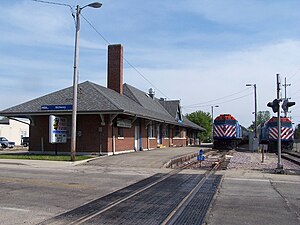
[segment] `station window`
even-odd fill
[[[118,138],[123,138],[124,136],[123,131],[123,127],[118,127]]]
[[[167,125],[164,129],[164,137],[167,138],[169,137],[169,129]]]
[[[153,125],[150,125],[148,131],[148,137],[150,138],[154,138],[155,137],[154,134],[154,129]]]
[[[185,138],[186,136],[186,131],[184,129],[183,132],[181,133],[183,133],[182,137]]]
[[[174,136],[176,137],[180,137],[180,129],[177,125],[174,129]]]

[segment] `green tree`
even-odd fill
[[[294,137],[296,139],[300,139],[300,124],[298,124],[295,130]]]
[[[210,113],[205,112],[201,111],[197,111],[189,114],[186,114],[186,116],[189,120],[202,127],[207,131],[200,132],[199,134],[198,134],[201,141],[209,141],[211,137],[212,133],[212,119]]]
[[[271,115],[269,111],[258,111],[257,116],[257,126],[261,124],[266,122],[267,121],[271,118]],[[254,124],[254,120],[253,122],[249,127],[249,129],[254,130],[255,125]]]

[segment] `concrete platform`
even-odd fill
[[[90,160],[86,163],[83,164],[86,165],[106,167],[115,167],[128,168],[132,167],[137,168],[157,168],[155,169],[163,168],[170,160],[182,157],[199,152],[200,147],[178,147],[176,148],[164,148],[147,151],[142,151],[136,152],[117,155],[111,156],[100,157],[94,160]],[[204,150],[208,148],[202,147],[200,148]]]
[[[223,172],[224,176],[220,187],[210,211],[207,217],[206,223],[211,225],[224,224],[238,225],[243,224],[263,224],[261,225],[270,224],[281,225],[283,224],[292,225],[300,224],[300,177],[293,175],[280,175],[260,172],[260,171],[238,169],[238,170],[231,169]]]

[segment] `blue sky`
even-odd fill
[[[292,109],[292,116],[295,123],[300,122],[300,33],[300,1],[278,0],[208,0],[153,0],[149,1],[133,0],[102,0],[103,6],[99,9],[85,8],[82,12],[80,37],[79,82],[90,81],[106,86],[107,44],[84,19],[85,17],[110,44],[121,43],[124,47],[124,56],[136,69],[124,62],[124,81],[146,92],[152,86],[156,91],[156,97],[167,97],[171,99],[180,99],[185,114],[198,110],[210,112],[212,105],[220,105],[214,110],[215,115],[222,113],[231,113],[245,126],[249,126],[254,117],[251,113],[254,109],[253,88],[246,87],[245,83],[257,83],[258,110],[269,110],[265,105],[276,97],[276,73],[280,73],[291,85],[287,90],[288,94],[297,104]],[[1,28],[0,45],[0,70],[2,98],[0,105],[1,110],[67,87],[72,86],[73,74],[74,36],[75,28],[71,11],[68,7],[39,3],[30,0],[0,1],[0,24]],[[56,2],[83,6],[93,1],[60,1]],[[143,78],[136,70],[137,69],[147,80]]]

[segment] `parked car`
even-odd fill
[[[29,145],[29,137],[22,137],[22,143],[21,143],[24,147],[28,147]]]
[[[5,137],[0,137],[0,143],[2,148],[11,148],[15,147],[15,142],[8,141]]]

